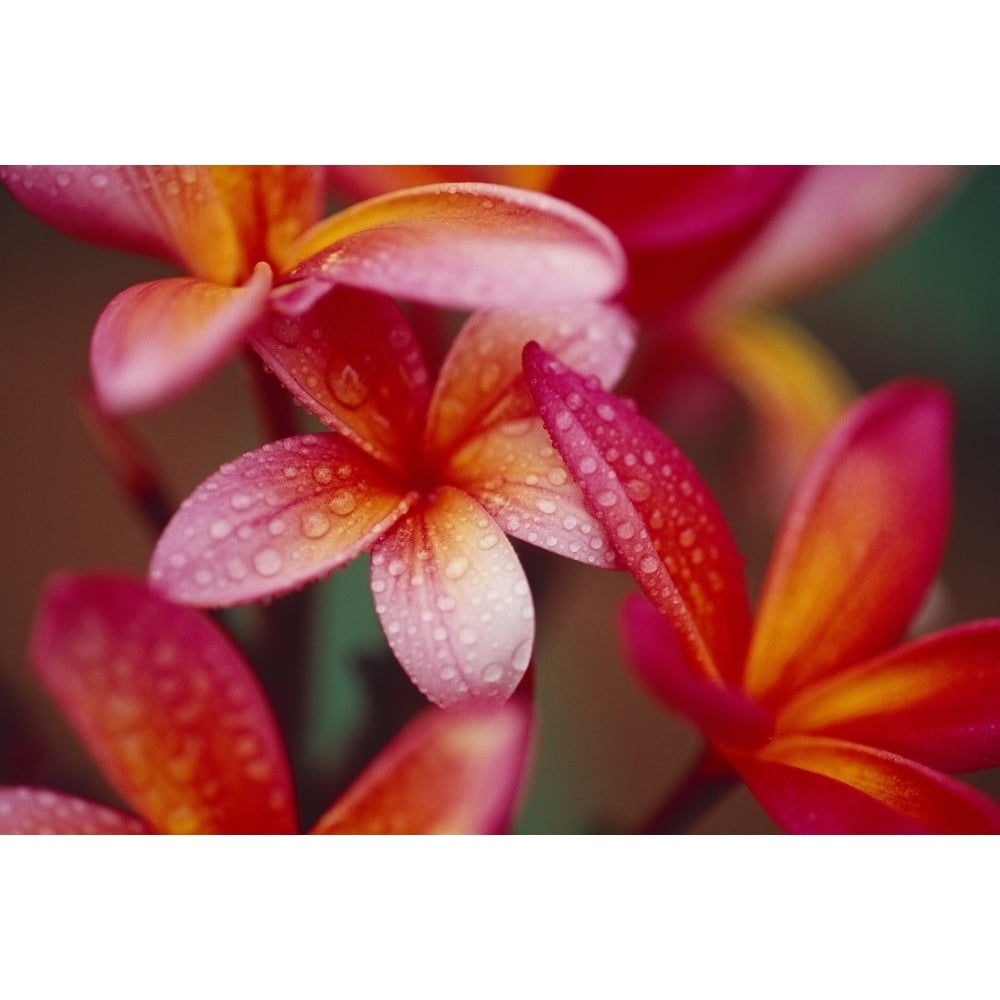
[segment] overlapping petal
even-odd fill
[[[295,832],[296,822],[291,779],[280,740],[265,699],[239,654],[213,622],[192,610],[160,600],[137,581],[117,576],[66,576],[55,577],[46,590],[33,629],[30,652],[36,671],[118,792],[160,832],[194,833]]]
[[[774,700],[781,693],[884,649],[898,639],[914,615],[941,558],[950,513],[949,468],[950,403],[941,389],[917,380],[901,380],[867,396],[849,412],[814,457],[791,502],[767,572],[748,661],[745,685],[751,696]]]
[[[528,705],[517,699],[499,709],[442,713],[435,709],[426,710],[393,740],[310,832],[319,834],[416,834],[499,833],[507,830],[525,766],[531,731],[531,713]]]
[[[444,485],[418,504],[372,548],[371,581],[376,611],[393,652],[418,688],[431,700],[442,707],[504,701],[511,695],[529,665],[534,632],[534,611],[527,581],[514,551],[503,532],[482,507],[462,491]]]
[[[581,304],[529,311],[476,312],[464,325],[441,367],[430,406],[425,445],[431,455],[447,455],[462,443],[505,422],[535,416],[535,406],[524,380],[521,357],[524,344],[533,340],[583,374],[596,375],[607,388],[617,382],[631,358],[635,343],[634,323],[619,307],[596,303]]]
[[[584,379],[531,343],[524,351],[525,373],[544,425],[582,491],[592,515],[600,520],[622,563],[629,568],[652,603],[670,620],[691,663],[711,678],[737,680],[749,629],[749,609],[742,573],[742,560],[717,505],[691,463],[654,426],[636,413],[633,406],[603,390],[594,378]]]
[[[20,787],[0,788],[0,835],[89,834],[119,835],[126,834],[142,834],[152,832],[141,820],[115,810],[72,796],[43,789]]]
[[[358,204],[312,227],[291,250],[302,261],[287,274],[291,281],[343,283],[407,299],[458,308],[525,307],[609,297],[619,290],[625,278],[625,258],[615,238],[605,227],[574,207],[539,193],[486,184],[435,185],[393,193]],[[275,302],[281,307],[298,312],[300,295],[309,300],[316,293],[307,287],[292,287]]]
[[[844,741],[809,735],[779,736],[753,755],[731,755],[732,761],[758,800],[785,830],[794,833],[916,833],[969,834],[1000,833],[1000,807],[987,796],[936,771],[886,751]]]
[[[91,344],[91,370],[100,404],[112,412],[127,412],[162,403],[180,394],[223,363],[254,328],[264,323],[271,284],[271,269],[261,262],[243,287],[231,288],[193,278],[169,278],[132,286],[113,298],[99,317]]]
[[[366,551],[409,507],[413,496],[379,463],[341,437],[333,435],[306,435],[269,444],[226,465],[202,484],[183,504],[164,532],[154,552],[150,569],[150,582],[153,588],[174,600],[198,606],[226,606],[273,596],[324,576]]]
[[[277,316],[252,340],[254,348],[293,395],[322,422],[401,474],[410,470],[426,417],[429,394],[428,373],[418,343],[398,306],[386,297],[345,287],[336,287],[304,315],[292,318]]]
[[[777,718],[778,729],[787,732],[811,732],[878,746],[949,773],[992,767],[1000,757],[1000,619],[962,625],[905,645],[877,659],[850,667],[806,687],[781,706]]]

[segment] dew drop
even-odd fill
[[[625,485],[626,492],[630,499],[636,502],[642,502],[648,499],[651,495],[652,490],[648,483],[639,479],[631,479]]]
[[[606,508],[614,506],[617,502],[617,494],[611,490],[604,490],[597,497],[597,503],[601,506]]]
[[[559,412],[555,419],[555,424],[558,429],[563,430],[567,430],[572,424],[573,420],[572,416],[568,410],[564,410]]]
[[[234,511],[243,511],[249,508],[253,502],[252,498],[246,494],[235,494],[230,500],[230,505]]]
[[[394,577],[399,577],[405,572],[406,566],[404,561],[400,559],[394,559],[389,563],[388,570],[389,574]]]
[[[227,561],[226,566],[226,570],[231,579],[237,582],[244,580],[247,576],[249,571],[247,566],[241,559],[234,557]]]
[[[566,399],[567,404],[571,409],[576,410],[582,406],[583,402],[582,398],[579,393],[571,392]]]
[[[643,573],[650,574],[656,572],[659,564],[658,560],[649,554],[640,561],[640,569]]]
[[[631,539],[635,534],[635,527],[629,522],[625,522],[618,525],[616,532],[619,537],[624,540]]]
[[[550,515],[555,513],[557,510],[557,504],[553,501],[547,498],[544,498],[537,500],[535,505],[540,512]]]
[[[679,541],[682,546],[689,547],[694,544],[696,536],[695,531],[690,528],[686,528],[679,534]]]
[[[340,371],[331,375],[330,380],[330,386],[336,398],[343,406],[353,409],[359,407],[364,401],[369,391],[355,368],[346,364]]]
[[[333,478],[332,470],[327,466],[319,466],[313,469],[312,474],[316,482],[325,485],[330,483]]]
[[[332,525],[326,515],[319,511],[312,511],[304,516],[302,520],[302,532],[306,537],[316,539],[322,537],[328,533]]]
[[[487,550],[491,549],[498,543],[499,538],[496,534],[491,532],[482,536],[478,542],[479,549]]]
[[[568,474],[564,468],[560,466],[554,466],[548,470],[547,477],[550,483],[555,486],[561,486],[565,484],[568,478]]]
[[[386,582],[382,579],[376,579],[371,582],[371,591],[376,594],[383,593],[386,588]]]
[[[456,556],[449,561],[444,570],[444,575],[451,580],[457,580],[464,576],[469,567],[470,563],[468,558],[464,556]]]
[[[580,462],[579,469],[584,474],[593,474],[597,469],[597,461],[591,456],[585,456]]]
[[[275,518],[269,521],[268,530],[271,535],[276,537],[282,534],[285,530],[287,526],[286,522],[281,518]]]
[[[489,684],[498,683],[502,678],[504,674],[504,669],[501,663],[488,663],[483,669],[482,674],[482,681]]]
[[[357,500],[353,493],[348,489],[344,488],[335,492],[328,502],[328,506],[331,511],[339,516],[346,516],[352,513],[355,509],[357,505]]]
[[[273,548],[265,548],[255,555],[253,561],[254,567],[259,574],[263,576],[272,576],[276,574],[280,571],[282,564],[282,559],[280,554]]]
[[[439,610],[447,612],[455,609],[457,605],[455,599],[449,595],[443,595],[438,598],[436,603]]]
[[[212,574],[207,568],[199,568],[194,575],[195,582],[201,586],[208,586],[212,581]]]
[[[90,176],[90,182],[93,187],[98,190],[106,188],[110,182],[109,176],[101,172],[96,172]]]
[[[609,423],[615,419],[615,411],[608,403],[602,403],[597,408],[597,413],[600,418]]]

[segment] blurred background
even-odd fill
[[[51,231],[26,213],[0,187],[0,467],[3,471],[0,522],[8,532],[0,594],[0,784],[42,784],[113,803],[115,799],[29,673],[25,650],[35,603],[42,583],[54,570],[116,568],[144,574],[154,538],[100,463],[81,422],[77,396],[87,377],[87,350],[93,323],[108,299],[130,284],[168,274],[163,264],[92,247]],[[954,524],[933,614],[935,627],[1000,613],[1000,167],[971,170],[937,211],[877,260],[788,311],[828,346],[863,390],[906,372],[931,376],[949,384],[957,402]],[[624,832],[639,824],[687,769],[699,743],[691,730],[649,701],[621,663],[614,626],[617,601],[630,587],[630,579],[542,556],[531,556],[539,630],[535,660],[540,729],[534,770],[517,825],[522,832]],[[384,672],[385,648],[372,611],[364,559],[315,588],[319,610],[308,684],[308,713],[304,732],[285,735],[316,787],[330,786],[326,801],[304,804],[304,819],[334,797],[360,732],[372,683],[365,671]],[[248,373],[235,362],[181,401],[129,423],[163,470],[172,499],[177,502],[223,462],[261,443]],[[764,833],[775,829],[747,792],[732,792],[691,828],[698,833]],[[746,538],[751,580],[759,576],[758,553],[766,552],[770,538]],[[970,781],[1000,798],[1000,771],[974,775]],[[725,470],[716,481],[723,504],[729,496]]]

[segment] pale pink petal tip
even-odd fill
[[[142,834],[152,832],[141,820],[113,809],[72,796],[47,790],[23,787],[0,788],[0,835],[30,835],[61,834],[66,835],[101,834],[105,835]]]

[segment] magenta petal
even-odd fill
[[[670,621],[690,662],[707,675],[738,685],[750,620],[740,556],[719,508],[691,463],[657,428],[637,414],[633,405],[604,391],[595,378],[585,379],[550,357],[537,345],[529,344],[524,353],[525,373],[546,429],[580,487],[592,515],[600,521],[621,562],[631,571],[648,598]]]
[[[159,540],[149,569],[152,588],[181,603],[208,607],[227,606],[275,596],[325,576],[365,551],[408,509],[410,499],[384,467],[336,435],[309,435],[275,442],[225,465],[205,482],[183,503]]]
[[[254,348],[290,392],[325,425],[349,438],[360,448],[402,473],[407,467],[423,430],[429,394],[429,375],[419,346],[404,315],[390,298],[346,287],[336,287],[308,312],[296,317],[273,315],[268,326],[252,339]]]
[[[620,289],[625,277],[625,256],[610,230],[578,209],[546,195],[496,185],[471,183],[429,186],[392,193],[356,205],[318,224],[301,238],[293,251],[304,261],[286,275],[292,281],[305,278],[357,286],[402,298],[461,309],[516,308],[607,298]]]
[[[513,693],[530,661],[534,631],[534,611],[526,577],[514,551],[501,530],[480,505],[460,490],[445,486],[415,508],[374,546],[371,563],[371,584],[377,614],[394,653],[415,684],[430,700],[443,707],[503,702]]]
[[[700,727],[711,741],[722,746],[750,749],[760,745],[772,734],[773,722],[767,713],[737,690],[723,688],[702,676],[694,674],[678,646],[673,630],[667,620],[642,598],[634,594],[626,597],[622,610],[622,625],[624,645],[635,672],[656,697]]]
[[[271,284],[271,268],[261,262],[245,285],[235,289],[191,278],[170,278],[132,286],[113,298],[99,317],[91,345],[91,368],[99,401],[107,410],[122,413],[149,407],[174,399],[223,363],[264,318]]]
[[[76,797],[41,789],[21,787],[0,788],[0,835],[67,834],[71,835],[92,834],[114,835],[129,834],[143,834],[152,832],[140,819]]]
[[[160,599],[135,579],[111,574],[59,575],[48,583],[32,631],[30,654],[37,673],[119,794],[158,831],[166,833],[293,833],[297,826],[290,773],[277,729],[256,679],[230,640],[209,617]]]

